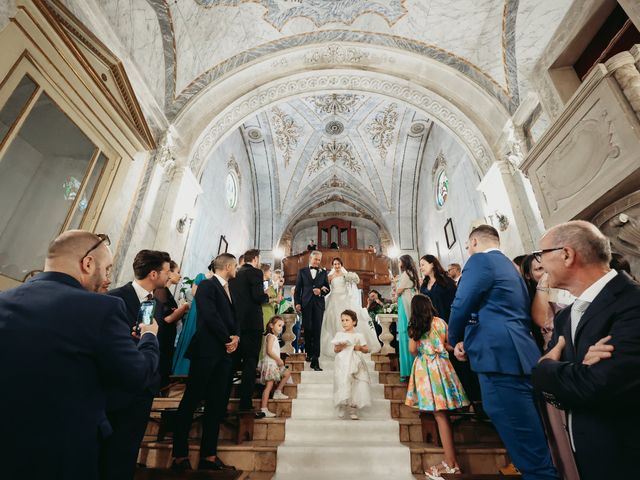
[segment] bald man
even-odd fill
[[[533,371],[533,383],[535,388],[542,392],[547,400],[562,407],[567,412],[567,426],[580,478],[584,480],[610,478],[638,478],[637,456],[640,451],[640,409],[640,286],[628,274],[610,269],[611,252],[609,241],[593,224],[583,221],[571,221],[552,228],[543,236],[534,255],[541,263],[548,275],[549,287],[567,289],[576,299],[574,303],[557,314],[554,323],[554,333],[550,349]]]
[[[153,377],[158,365],[157,325],[142,326],[139,347],[132,340],[124,304],[121,299],[99,294],[107,285],[112,266],[112,255],[108,247],[108,237],[78,230],[64,232],[50,244],[44,271],[17,288],[0,293],[0,381],[2,387],[0,398],[0,423],[2,431],[0,451],[2,478],[15,479],[57,478],[91,480],[98,478],[99,440],[109,435],[111,428],[105,416],[105,388],[109,386],[124,389],[134,393],[142,390]]]

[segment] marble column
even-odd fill
[[[622,90],[625,96],[629,102],[632,108],[640,120],[640,72],[635,64],[638,60],[631,52],[626,51],[618,54],[609,59],[605,64],[606,68],[610,71]],[[638,45],[633,47],[638,56]]]

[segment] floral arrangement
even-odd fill
[[[186,276],[185,275],[182,279],[182,283],[181,287],[179,291],[182,295],[182,296],[186,298],[187,292],[187,290],[190,290],[193,285],[195,280],[190,278]]]
[[[359,277],[356,273],[352,272],[349,272],[344,275],[345,279],[345,282],[350,283],[356,285],[360,282],[360,278]]]
[[[383,312],[386,314],[397,314],[398,312],[398,307],[397,303],[386,303],[383,308]]]

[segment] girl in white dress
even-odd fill
[[[263,355],[259,363],[258,367],[260,371],[260,383],[265,385],[261,402],[261,411],[269,418],[275,417],[276,414],[268,410],[268,402],[271,391],[275,383],[279,382],[277,387],[273,395],[274,400],[281,399],[288,399],[288,397],[282,393],[282,389],[287,382],[290,376],[290,372],[285,366],[283,361],[280,357],[280,348],[278,337],[282,332],[284,324],[283,319],[279,316],[273,316],[266,325]]]
[[[333,268],[329,274],[328,279],[332,289],[325,299],[325,310],[321,333],[321,355],[330,357],[334,355],[334,350],[331,342],[337,333],[342,331],[341,320],[341,313],[347,309],[356,313],[358,322],[355,331],[362,334],[365,339],[369,349],[369,353],[377,353],[380,349],[380,344],[372,321],[367,311],[362,305],[362,301],[356,284],[346,281],[348,272],[344,267],[340,258],[334,258],[332,262]]]
[[[346,409],[350,408],[350,418],[358,421],[357,409],[366,407],[371,405],[370,378],[364,355],[369,352],[365,337],[355,330],[358,320],[357,314],[351,310],[344,310],[341,315],[341,320],[343,331],[337,333],[332,341],[336,355],[335,360],[333,395],[339,418],[344,418]]]

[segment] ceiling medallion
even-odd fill
[[[328,122],[326,126],[325,127],[325,132],[330,135],[340,135],[344,130],[344,126],[342,122],[335,120],[331,120],[333,121]]]
[[[262,133],[259,129],[255,128],[250,128],[247,132],[249,139],[254,141],[258,141],[262,140]]]
[[[361,166],[357,160],[350,144],[346,142],[338,142],[335,140],[321,144],[320,149],[313,160],[310,162],[308,167],[309,173],[314,173],[319,171],[327,165],[334,164],[341,162],[345,168],[355,173],[360,174]]]
[[[410,130],[412,134],[419,134],[423,133],[425,129],[425,125],[421,122],[416,122],[411,125],[411,126]]]

